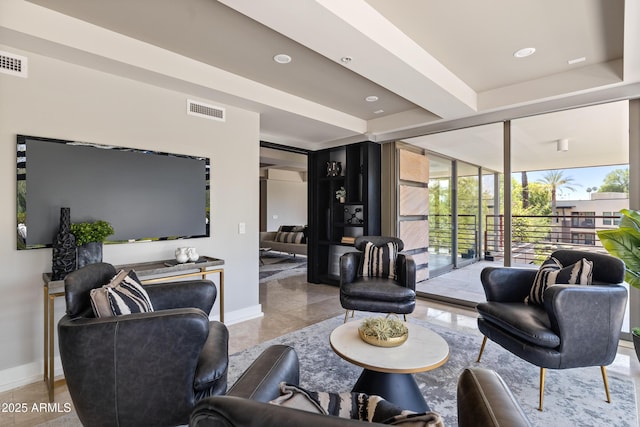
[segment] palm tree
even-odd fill
[[[549,170],[538,181],[549,188],[551,192],[551,201],[552,215],[556,216],[557,212],[556,206],[557,202],[556,196],[559,189],[566,189],[571,191],[575,191],[575,186],[581,186],[573,182],[573,178],[568,176],[566,178],[563,174],[563,171],[555,170]]]

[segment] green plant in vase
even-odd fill
[[[345,201],[346,195],[346,191],[344,187],[340,187],[340,189],[336,190],[335,196],[337,200],[341,203],[344,203]]]
[[[110,223],[102,220],[91,222],[71,223],[71,232],[75,238],[77,247],[77,266],[80,268],[88,264],[94,263],[102,261],[102,246],[107,237],[113,234],[114,230]]]
[[[610,254],[619,258],[625,263],[625,281],[631,286],[640,290],[640,211],[623,209],[619,212],[623,214],[618,229],[602,230],[597,231],[598,236],[603,246]],[[632,333],[637,356],[640,361],[640,327],[633,327]]]

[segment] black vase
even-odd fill
[[[78,268],[84,267],[85,265],[102,262],[102,250],[103,246],[102,242],[90,242],[83,245],[77,247],[77,264]]]
[[[639,361],[640,361],[640,335],[637,335],[632,333],[632,336],[635,349],[636,355]]]
[[[59,230],[54,240],[52,254],[52,280],[62,280],[69,273],[76,269],[76,250],[75,237],[70,231],[70,208],[60,208],[60,221]]]

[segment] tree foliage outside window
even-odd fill
[[[620,168],[614,170],[610,172],[604,177],[603,182],[598,191],[601,192],[612,192],[629,193],[629,168]]]

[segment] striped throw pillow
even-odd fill
[[[558,284],[567,284],[590,285],[592,282],[592,277],[593,263],[584,258],[574,264],[564,267],[558,260],[553,257],[549,257],[541,266],[535,277],[533,285],[528,295],[525,299],[525,303],[541,305],[544,303],[543,295],[545,290],[550,286]]]
[[[154,310],[148,295],[142,285],[138,281],[134,271],[128,273],[121,269],[108,284],[100,288],[92,289],[90,295],[92,307],[96,317],[109,317],[135,313],[153,312]]]
[[[378,277],[396,279],[396,271],[395,267],[398,250],[398,245],[394,242],[389,242],[380,246],[377,246],[370,242],[367,242],[362,255],[361,262],[361,268],[360,275],[364,277]]]
[[[390,402],[379,396],[355,392],[344,392],[340,393],[308,391],[295,385],[280,383],[280,396],[268,403],[272,404],[319,414],[357,420],[372,423],[378,423],[392,425],[403,425],[415,427],[445,427],[442,418],[438,413],[432,412],[417,413],[402,408]]]

